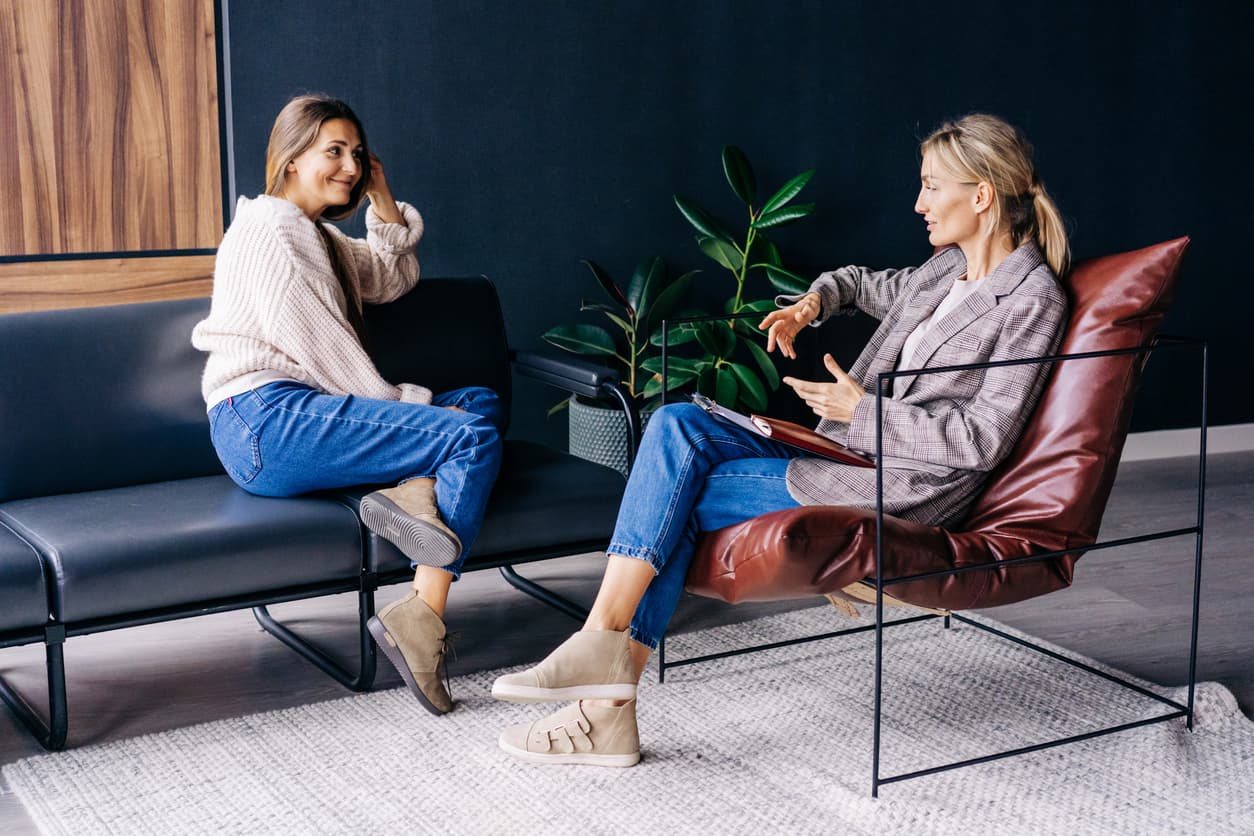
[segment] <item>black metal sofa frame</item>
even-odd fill
[[[68,728],[64,646],[70,637],[250,607],[263,627],[351,690],[368,690],[376,679],[376,649],[366,629],[378,587],[412,577],[409,561],[359,524],[356,501],[372,487],[281,500],[250,495],[229,481],[211,448],[199,381],[204,359],[189,343],[190,330],[208,311],[208,299],[0,315],[0,536],[0,648],[44,643],[48,685],[46,718],[0,676],[0,696],[45,748],[63,748]],[[496,290],[487,279],[424,279],[404,299],[366,311],[368,349],[386,380],[420,382],[438,391],[469,385],[489,386],[509,404],[513,371],[574,393],[618,401],[634,429],[639,419],[612,371],[576,360],[510,352]],[[601,550],[608,542],[625,481],[617,471],[533,443],[508,439],[498,482],[466,571],[497,568],[512,586],[580,619],[586,610],[517,573],[518,564]],[[268,604],[356,591],[360,656],[347,665],[301,638],[269,613]],[[449,310],[475,310],[474,318],[448,316]]]

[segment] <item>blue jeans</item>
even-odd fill
[[[624,494],[608,553],[648,561],[657,573],[640,600],[629,628],[632,639],[655,650],[681,597],[698,534],[731,525],[769,512],[798,506],[786,487],[786,469],[790,460],[802,455],[799,450],[718,420],[694,404],[674,404],[661,407],[650,420]]]
[[[500,464],[503,412],[497,394],[483,387],[461,388],[434,396],[432,406],[326,394],[300,383],[281,381],[221,401],[209,410],[212,442],[228,474],[242,488],[257,495],[281,497],[368,484],[396,484],[412,478],[435,476],[437,502],[441,516],[463,545],[459,559],[445,569],[457,577],[477,535]],[[452,411],[445,406],[457,406],[466,412]]]

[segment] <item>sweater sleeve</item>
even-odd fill
[[[433,392],[425,387],[406,383],[396,387],[383,379],[343,315],[337,286],[323,279],[324,272],[317,264],[307,263],[298,250],[289,250],[282,268],[289,274],[281,278],[284,291],[278,298],[274,314],[263,318],[266,340],[286,354],[316,385],[332,394],[350,394],[377,399],[430,404]]]
[[[366,212],[367,236],[365,240],[350,238],[332,227],[341,249],[349,261],[356,280],[361,301],[373,304],[390,302],[402,296],[414,287],[419,278],[420,269],[415,250],[424,232],[424,224],[421,214],[408,203],[397,202],[405,223],[386,223],[379,219],[372,205]]]

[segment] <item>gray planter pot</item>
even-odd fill
[[[628,471],[628,433],[626,417],[621,408],[603,406],[572,395],[569,400],[569,426],[568,447],[570,454],[616,469],[626,477]],[[641,414],[642,426],[647,420],[648,414]]]

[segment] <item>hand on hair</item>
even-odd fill
[[[805,381],[786,376],[782,381],[791,387],[819,417],[836,421],[849,422],[858,403],[865,394],[865,390],[839,366],[830,354],[825,354],[823,359],[826,367],[836,382],[817,382]]]
[[[808,293],[799,301],[789,306],[771,312],[759,323],[758,328],[768,330],[766,351],[771,352],[778,346],[781,354],[786,357],[795,359],[794,337],[820,314],[821,308],[818,293]]]
[[[368,195],[376,215],[382,222],[389,223],[405,224],[404,218],[396,204],[386,180],[383,164],[377,156],[372,152],[369,159],[370,169],[370,181]]]

